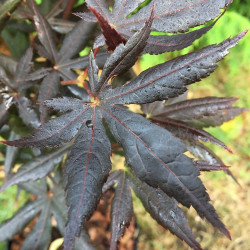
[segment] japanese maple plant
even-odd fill
[[[87,234],[86,222],[91,217],[104,193],[109,189],[115,190],[111,206],[111,234],[110,249],[116,249],[133,215],[132,192],[139,198],[147,211],[158,223],[184,241],[193,249],[201,249],[190,228],[180,206],[193,207],[201,218],[204,218],[230,239],[230,234],[218,216],[199,177],[201,171],[221,170],[234,177],[219,157],[201,142],[211,142],[231,151],[228,147],[202,128],[210,126],[218,126],[243,112],[244,108],[232,107],[237,98],[208,97],[196,99],[186,99],[187,86],[209,76],[216,68],[216,64],[228,54],[228,50],[236,45],[245,35],[246,31],[221,42],[159,64],[135,75],[132,68],[143,53],[158,54],[186,48],[211,29],[232,1],[228,0],[194,0],[186,1],[154,0],[150,1],[138,0],[118,0],[114,1],[94,0],[86,0],[80,11],[76,10],[73,29],[62,34],[52,29],[51,19],[44,15],[34,1],[24,1],[16,11],[23,17],[30,20],[29,26],[34,30],[32,43],[18,62],[9,57],[1,55],[0,73],[1,103],[0,118],[1,134],[5,152],[5,181],[1,188],[1,192],[13,184],[37,197],[29,201],[10,219],[0,226],[0,241],[10,239],[36,217],[38,218],[31,232],[24,241],[22,249],[47,249],[51,240],[51,217],[54,217],[59,231],[64,238],[64,249],[94,249]],[[125,156],[126,162],[124,169],[112,169],[111,155],[119,154]],[[54,16],[61,20],[64,6],[68,7],[68,1],[62,1],[53,9],[62,11],[54,12]],[[26,132],[20,133],[13,129],[13,119],[24,127]],[[131,111],[128,104],[136,104],[141,106],[140,114]],[[80,57],[78,53],[87,47],[92,47],[89,55]],[[22,163],[22,152],[30,155],[31,159]],[[193,155],[192,159],[186,155],[186,151]],[[21,167],[13,169],[17,162]]]

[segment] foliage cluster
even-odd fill
[[[35,226],[24,242],[23,249],[46,249],[51,242],[52,216],[56,221],[57,227],[64,239],[64,249],[92,249],[85,223],[92,215],[103,193],[112,188],[115,193],[112,203],[110,248],[115,249],[133,215],[132,190],[153,218],[161,225],[183,240],[194,249],[202,249],[192,232],[183,213],[178,204],[194,207],[201,218],[205,218],[230,239],[230,234],[219,218],[199,177],[200,171],[216,171],[221,170],[234,177],[222,160],[201,142],[210,142],[232,152],[225,144],[207,132],[203,128],[220,125],[242,113],[245,109],[232,106],[236,98],[210,97],[186,100],[187,86],[208,76],[217,68],[216,64],[228,54],[228,50],[236,45],[245,36],[246,30],[224,41],[172,59],[147,69],[135,76],[132,68],[142,54],[159,54],[183,49],[189,46],[220,22],[221,9],[228,7],[232,1],[179,1],[173,4],[169,1],[100,1],[86,0],[84,5],[75,5],[76,16],[85,20],[77,21],[77,17],[68,17],[75,1],[42,1],[39,6],[32,0],[21,3],[10,19],[3,13],[1,21],[4,26],[2,36],[9,44],[12,57],[1,55],[0,70],[0,122],[2,142],[1,148],[5,153],[4,171],[5,179],[0,192],[15,184],[37,198],[27,202],[11,219],[0,225],[0,241],[10,239],[19,232],[34,218],[38,216]],[[126,156],[126,168],[111,171],[111,153]],[[128,109],[129,104],[140,105],[141,115]],[[80,51],[90,46],[94,48],[87,56],[79,56]],[[101,35],[97,36],[99,29],[97,23],[100,27]],[[13,2],[15,7],[18,1],[5,1]],[[192,158],[186,155],[188,150]]]

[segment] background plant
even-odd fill
[[[39,30],[45,31],[49,31],[49,35],[51,33],[49,25],[48,25],[46,20],[41,16],[43,15],[38,14],[38,11],[35,5],[33,5],[32,9],[35,14],[36,19],[37,17],[36,26],[38,30],[38,36],[43,47],[40,45],[34,45],[37,49],[39,53],[46,57],[48,57],[48,59],[47,64],[50,60],[52,63],[52,68],[51,65],[48,69],[47,65],[41,70],[35,71],[31,73],[27,72],[28,74],[25,79],[28,83],[28,86],[33,86],[29,82],[30,80],[34,81],[38,79],[34,78],[38,75],[40,78],[41,74],[43,76],[48,74],[57,74],[58,69],[59,67],[60,70],[60,63],[58,68],[57,58],[61,56],[56,56],[56,51],[54,47],[56,47],[51,43],[53,40],[51,35],[50,35],[44,38],[43,33],[41,31],[39,35]],[[41,175],[40,178],[42,177],[52,169],[54,165],[59,163],[63,153],[64,153],[64,149],[61,150],[58,150],[52,153],[44,156],[43,153],[40,157],[41,152],[35,152],[38,158],[35,162],[39,162],[40,166],[38,167],[33,165],[32,170],[35,169],[35,171],[39,171],[39,167],[41,168],[44,169],[44,166],[40,165],[41,159],[45,160],[47,168],[48,167],[46,171],[43,170]],[[94,62],[93,59],[93,55],[90,61],[91,68],[90,66],[89,73],[90,89],[88,90],[89,86],[85,84],[85,89],[87,89],[90,95],[91,98],[92,96],[91,102],[98,106],[91,109],[95,110],[93,111],[98,110],[98,112],[101,112],[97,109],[99,108],[99,103],[94,100],[93,99],[95,99],[95,88],[94,84],[96,83],[97,75],[96,76],[97,67]],[[188,132],[194,132],[189,134],[189,136],[191,136],[192,141],[196,141],[195,137],[202,138],[206,138],[202,140],[204,140],[211,141],[224,147],[226,147],[225,145],[209,135],[204,132],[203,132],[197,128],[187,127],[190,125],[185,124],[185,128],[189,128]],[[22,180],[22,171],[28,168],[26,167],[30,168],[29,164],[22,166],[19,171],[17,175],[18,176],[13,177],[8,181],[4,184],[3,188],[5,188],[9,185],[22,182],[27,180],[28,179],[34,179],[38,178],[37,173],[32,175],[26,175],[26,180]],[[116,56],[119,55],[119,56],[124,55],[123,62],[127,62],[126,55],[130,53],[130,48],[128,44],[136,44],[136,36],[128,40],[131,42],[127,44],[126,44],[124,49],[121,49],[121,46],[119,46],[120,52],[117,52],[118,50],[111,56],[110,55],[109,62],[112,63],[117,62]],[[4,90],[8,93],[4,93],[3,97],[5,98],[8,96],[7,102],[8,100],[9,107],[13,108],[13,107],[17,102],[17,107],[21,107],[20,106],[17,100],[19,100],[19,97],[14,93],[17,92],[19,96],[19,93],[20,91],[18,90],[11,92],[9,90]],[[235,115],[241,112],[243,110],[235,108],[231,108],[231,106],[233,99],[222,99],[225,104],[223,107],[224,110],[229,113],[234,112],[234,116]],[[77,97],[81,97],[83,99],[81,100],[85,100],[89,101],[85,91],[83,91],[83,89],[75,87],[69,87],[67,91],[68,94],[68,90],[69,91]],[[119,66],[116,72],[114,72],[110,71],[110,69],[106,67],[106,72],[104,66],[104,72],[106,73],[102,73],[101,79],[103,79],[102,76],[107,77],[107,79],[112,78],[112,76],[113,76],[128,68],[128,66],[121,66],[119,69]],[[39,87],[39,92],[36,92],[41,96],[45,96],[40,92],[45,91],[46,93],[46,84],[45,82],[47,82],[47,86],[50,86],[51,83],[54,88],[55,85],[59,86],[59,79],[58,79],[55,84],[54,82],[50,80],[48,82],[48,78],[47,76],[43,79],[47,79],[46,81],[44,80],[43,81],[40,88]],[[46,125],[41,125],[43,129],[45,126],[46,133],[48,132],[48,128],[51,129],[55,129],[56,127],[61,122],[55,122],[56,120],[50,120],[53,121],[46,124],[48,124],[52,124],[48,126]],[[93,115],[90,114],[91,118],[86,118],[86,123],[87,127],[91,128],[96,125],[94,124],[93,123]],[[122,93],[124,89],[128,89],[132,85],[131,84],[124,87],[122,87],[114,89],[114,93]],[[47,119],[48,115],[44,110],[43,112],[43,105],[40,105],[40,109],[42,116],[42,121]],[[213,26],[207,26],[210,28],[201,28],[201,29],[197,31],[193,31],[194,33],[192,34],[201,34],[206,31]],[[37,112],[30,108],[30,104],[25,106],[26,110],[26,113],[31,114],[33,114]],[[137,46],[133,45],[136,49],[135,50],[138,56],[141,52],[141,49],[146,45],[140,44],[142,45],[135,47]],[[26,141],[24,140],[19,141],[21,146],[27,143],[35,143],[34,139],[29,140],[28,138]],[[72,108],[73,107],[73,112],[71,112],[72,116],[68,115],[68,119],[71,119],[74,114],[77,110],[77,106],[72,106],[77,104],[71,103]],[[63,99],[59,99],[57,100],[61,102],[61,104],[66,104],[66,102],[68,102],[67,106],[73,99],[69,99],[65,98]],[[18,65],[17,64],[16,69],[16,70],[11,73],[20,71],[20,67],[23,66],[23,62],[24,62],[28,61],[23,59],[23,61],[21,60],[18,67]],[[119,230],[117,231],[116,227],[112,227],[116,229],[114,230],[112,238],[113,246],[119,237],[114,239],[115,235]],[[142,40],[147,41],[147,33],[148,31],[144,34],[141,30],[140,36],[137,33],[137,37],[143,36]],[[57,105],[56,103],[56,99],[53,101],[47,101],[42,104],[44,104],[48,106],[53,105]],[[115,94],[113,96],[109,94],[104,92],[104,99],[114,99]],[[227,171],[223,163],[218,164],[218,161],[215,167],[213,163],[213,167],[221,168]],[[6,76],[3,80],[4,80],[5,85],[8,85],[8,81],[9,77],[7,73]],[[75,79],[76,77],[75,75],[66,79],[64,79],[62,75],[61,76],[61,80],[73,80],[71,78]],[[133,98],[132,104],[134,102],[138,103],[143,102],[141,103],[146,102],[137,98],[135,102]],[[179,131],[183,125],[183,123],[179,122],[177,123],[178,131]],[[103,28],[103,33],[106,34],[110,26],[106,25],[108,26]],[[69,39],[67,39],[67,37],[71,37],[73,33],[70,33],[72,34],[67,36],[65,40],[65,44],[69,43]],[[192,237],[190,233],[186,233],[190,235],[186,238],[186,242],[193,238]],[[53,95],[55,96],[59,88],[56,88],[56,91],[52,92],[52,95],[48,97],[53,97]],[[100,13],[94,11],[95,15],[100,19],[101,17]],[[194,244],[193,247],[199,247],[195,241],[192,242],[194,243],[187,243],[190,244]],[[130,175],[123,175],[124,180],[129,179],[129,176]],[[49,239],[47,235],[44,235],[44,236],[48,245],[49,242],[48,238]],[[128,99],[132,97],[128,97],[125,101],[125,103],[129,103],[132,102]],[[234,44],[237,40],[238,38],[234,41],[233,39],[232,42],[227,41],[231,47],[230,43]],[[118,98],[118,103],[124,103],[124,100]],[[124,110],[124,114],[130,116],[133,115]],[[135,181],[136,184],[142,187],[145,184],[138,184],[141,182]],[[205,164],[201,165],[200,162],[196,162],[200,168],[205,166],[203,165]],[[50,146],[54,144],[55,146],[58,142],[54,141],[53,143],[52,141],[48,143],[52,143]],[[67,111],[67,109],[62,109],[62,107],[58,107],[59,110],[63,111]],[[42,228],[35,228],[34,232],[40,232],[38,231]],[[148,117],[152,117],[151,111],[150,114],[146,112],[146,113]],[[14,65],[15,63],[13,62],[7,65],[10,69],[10,65]],[[109,41],[107,36],[106,41],[108,44],[108,46],[110,46]],[[120,37],[118,32],[117,36],[117,40],[119,41]],[[218,99],[214,98],[213,101],[216,104]],[[208,152],[207,148],[204,149],[204,146],[198,145]],[[35,94],[32,92],[27,94],[31,96]],[[39,100],[41,101],[45,100],[48,98],[46,97],[41,99]],[[125,80],[120,80],[113,83],[116,84],[120,82],[118,81],[123,81]],[[29,56],[29,49],[26,53],[26,58],[28,54]],[[54,55],[52,59],[52,61],[50,57],[50,54]],[[80,59],[81,62],[86,61],[86,59]],[[164,105],[159,107],[165,109],[165,103]],[[180,87],[179,93],[183,92],[184,88],[182,91]],[[64,120],[59,117],[57,121]],[[97,54],[96,60],[98,61],[99,56]],[[155,100],[159,99],[160,95],[159,94]],[[39,137],[39,132],[35,136],[35,140],[38,135]],[[184,37],[188,37],[188,34],[184,34]],[[27,121],[27,118],[23,118],[23,121]],[[43,27],[39,27],[39,26],[42,22]],[[37,146],[44,147],[44,143],[42,146],[38,144]],[[48,161],[53,158],[53,159],[52,163]],[[151,213],[154,218],[153,212],[151,208]],[[4,107],[6,107],[6,99],[4,104]],[[97,123],[99,127],[100,125],[99,121],[98,120]],[[116,201],[116,206],[120,203],[118,199],[118,204]],[[22,119],[22,116],[19,108],[19,112]],[[210,168],[212,167],[210,161],[209,167]],[[103,82],[107,82],[107,80],[106,81],[102,80],[100,80],[100,82],[105,81]],[[100,62],[99,64],[101,68],[102,63]],[[136,61],[133,61],[131,64],[131,60],[130,61],[131,65],[132,64]],[[114,125],[110,124],[108,125],[111,127]],[[65,91],[64,87],[61,91]],[[162,97],[160,98],[166,99],[166,97]],[[116,110],[112,110],[112,112],[116,112]],[[147,123],[145,120],[145,127]],[[118,138],[118,142],[120,142],[121,144],[121,142]],[[119,186],[118,185],[117,190],[119,190]],[[37,100],[36,99],[35,97],[33,101]],[[120,43],[119,43],[114,45],[116,46]],[[75,61],[79,62],[79,59]],[[188,68],[187,71],[191,71]],[[13,96],[9,95],[13,93]],[[147,96],[143,97],[147,99]],[[34,121],[31,118],[30,121]],[[196,148],[198,147],[196,142]],[[9,159],[12,159],[7,157],[9,162]],[[9,170],[12,167],[8,167]],[[161,192],[156,190],[155,192]],[[182,236],[178,236],[182,238],[184,237]],[[109,104],[113,105],[112,102]],[[14,155],[13,151],[11,154]],[[125,178],[124,176],[128,176],[128,177]],[[63,48],[63,44],[62,46],[61,50]],[[46,53],[46,50],[50,50],[48,51]],[[72,61],[71,63],[70,61],[71,65],[72,67]],[[16,100],[12,103],[12,102],[13,100]],[[157,122],[159,123],[159,118]],[[173,142],[178,142],[174,140]],[[55,177],[52,177],[52,181],[53,179]],[[45,218],[43,217],[39,216],[41,217],[39,218]],[[88,3],[91,5],[91,2]],[[150,27],[150,24],[147,25]],[[146,27],[145,30],[148,30]],[[99,57],[102,58],[102,55]],[[12,161],[11,165],[12,163],[13,165],[13,160]],[[119,233],[122,234],[122,231]],[[153,37],[154,39],[157,37]],[[56,79],[59,77],[55,77]],[[83,105],[81,104],[79,103],[79,105]],[[54,115],[53,113],[50,115]],[[136,116],[134,117],[138,117],[140,116]],[[139,119],[140,122],[140,118],[136,118]],[[16,120],[14,123],[16,124]],[[166,132],[162,132],[163,134]],[[214,158],[216,157],[212,155]],[[44,244],[42,240],[42,244]],[[178,118],[181,119],[182,121],[182,118]],[[113,182],[110,183],[114,183],[114,180]],[[139,196],[141,195],[136,194]],[[177,232],[174,233],[178,234]],[[165,38],[168,39],[168,37]],[[122,42],[124,42],[123,39]],[[112,62],[113,59],[114,62]],[[196,55],[195,53],[194,56]],[[214,59],[217,60],[219,59]],[[54,73],[52,72],[55,71]],[[144,78],[143,74],[142,75]],[[192,79],[191,82],[193,81]],[[143,107],[146,108],[148,107]],[[218,106],[217,109],[218,111]],[[115,114],[117,113],[112,113]],[[65,117],[67,116],[62,116]],[[107,121],[109,120],[108,118]],[[164,130],[159,130],[162,131]],[[114,136],[114,131],[113,134]],[[47,163],[49,162],[50,164]],[[21,180],[20,178],[21,175]],[[123,190],[122,193],[124,192]],[[114,213],[117,214],[119,213]],[[28,243],[28,238],[27,241]]]

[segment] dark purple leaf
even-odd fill
[[[8,118],[8,108],[7,110],[6,105],[5,103],[1,103],[0,106],[0,128],[4,125]]]
[[[41,179],[47,175],[54,168],[56,164],[60,163],[63,157],[66,154],[67,150],[71,147],[68,145],[66,146],[61,148],[51,153],[40,156],[33,159],[29,162],[22,165],[15,174],[2,185],[0,189],[0,192],[4,191],[4,190],[10,186],[30,181],[35,181],[33,180]]]
[[[102,189],[102,193],[104,193],[109,189],[114,186],[115,182],[116,184],[120,178],[120,174],[121,175],[123,174],[123,170],[115,170],[117,171],[113,171],[112,174],[111,172],[107,180],[103,186]]]
[[[200,127],[217,126],[221,125],[224,122],[228,121],[232,119],[246,110],[245,108],[232,107],[232,105],[238,98],[225,98],[211,97],[207,97],[203,98],[188,100],[171,105],[166,106],[160,113],[156,114],[157,117],[165,118],[168,117],[173,119],[180,120],[187,122]]]
[[[167,62],[148,69],[148,70],[142,72],[138,77],[124,85],[107,92],[102,93],[100,96],[105,102],[117,104],[126,104],[137,103],[139,104],[157,101],[175,97],[185,92],[186,90],[186,85],[196,82],[210,75],[217,67],[216,62],[220,61],[225,56],[228,54],[228,50],[233,47],[245,36],[246,32],[243,32],[231,39],[230,38],[217,45],[212,45],[195,52],[182,56],[176,58]]]
[[[183,212],[178,206],[177,201],[173,198],[171,198],[165,193],[161,190],[150,186],[129,175],[129,182],[135,193],[140,199],[144,207],[157,222],[172,233],[179,237],[180,239],[185,241],[192,249],[201,249],[200,244],[196,241],[194,236],[191,230],[187,224],[187,220]]]
[[[166,130],[155,125],[141,116],[121,108],[109,107],[102,107],[104,117],[113,135],[122,146],[124,150],[127,163],[140,180],[148,184],[153,187],[158,187],[171,197],[173,197],[179,202],[188,207],[193,206],[201,217],[206,219],[215,227],[225,234],[229,239],[231,235],[220,220],[213,207],[209,202],[209,198],[202,183],[198,177],[199,173],[197,169],[193,164],[191,159],[182,154],[186,151],[184,146],[178,139],[174,137]]]
[[[98,11],[91,7],[88,8],[93,12],[93,13],[96,17],[99,24],[102,30],[103,34],[105,38],[105,43],[106,41],[108,51],[114,51],[117,46],[122,43],[125,44],[126,42],[126,40],[112,27],[111,26],[108,22]]]
[[[64,193],[57,193],[54,197],[53,202],[52,200],[52,205],[51,209],[54,217],[57,223],[57,227],[63,237],[65,234],[65,225],[67,221],[67,208],[65,202],[64,196],[62,194]],[[80,237],[76,238],[75,243],[75,250],[95,250],[95,249],[92,245],[89,236],[85,230],[82,230]]]
[[[157,116],[159,114],[165,113],[164,112],[165,110],[168,105],[172,104],[186,100],[186,99],[188,92],[187,90],[185,93],[175,98],[171,98],[166,101],[156,101],[152,103],[142,104],[141,107],[142,112],[146,115],[147,118],[149,118]],[[166,118],[164,115],[162,118]],[[161,114],[159,117],[161,118]]]
[[[99,69],[94,59],[94,55],[92,51],[91,51],[89,55],[89,64],[88,68],[89,84],[90,89],[94,97],[96,97],[98,85],[99,85],[99,80],[98,73]]]
[[[51,147],[55,147],[61,145],[66,142],[70,141],[77,133],[80,127],[86,122],[85,117],[89,117],[89,106],[79,99],[69,98],[64,97],[64,98],[53,99],[49,101],[44,102],[44,105],[48,107],[52,107],[56,110],[63,112],[67,111],[72,110],[72,111],[57,118],[49,120],[47,123],[41,125],[39,129],[30,137],[25,138],[15,141],[7,141],[2,143],[18,147],[33,147],[40,148]]]
[[[57,32],[61,34],[66,34],[70,32],[74,27],[75,26],[75,22],[68,20],[67,20],[60,18],[59,18],[52,17],[48,19],[48,21],[50,24],[52,29]]]
[[[203,0],[199,1],[195,0],[185,1],[178,1],[178,3],[174,3],[170,0],[166,0],[162,1],[152,0],[151,2],[129,18],[123,15],[123,12],[120,12],[119,18],[116,17],[116,22],[112,25],[118,26],[120,30],[127,29],[131,30],[135,30],[139,29],[144,21],[147,15],[148,17],[154,3],[155,7],[155,16],[154,21],[152,27],[154,30],[173,33],[180,32],[188,31],[189,28],[203,24],[208,21],[213,19],[221,13],[220,9],[225,8],[228,4],[228,2],[224,0]],[[91,0],[86,0],[87,4]]]
[[[114,250],[117,249],[117,243],[123,235],[127,226],[128,226],[131,220],[133,211],[133,208],[131,192],[125,173],[126,172],[122,172],[117,179],[117,186],[115,190],[115,195],[112,201],[111,210],[111,234],[110,249]]]
[[[64,242],[64,249],[72,249],[75,241],[75,237],[80,235],[81,228],[93,213],[98,203],[102,193],[102,187],[106,179],[111,167],[110,157],[111,153],[111,146],[108,138],[105,133],[100,116],[95,108],[93,108],[93,113],[89,116],[93,120],[89,120],[83,125],[76,138],[70,154],[67,159],[65,171],[66,185],[66,199],[69,209],[68,220]]]
[[[6,72],[4,68],[0,66],[0,92],[1,94],[8,89],[10,89],[14,88],[14,87]]]
[[[27,192],[32,194],[36,196],[44,196],[45,193],[47,193],[47,184],[44,180],[44,179],[45,178],[41,179],[39,184],[35,181],[33,181],[22,183],[19,184],[18,187],[26,191]]]
[[[31,232],[27,237],[24,242],[22,246],[22,249],[29,250],[33,250],[48,249],[51,239],[51,232],[52,228],[51,221],[51,210],[50,212],[51,206],[51,199],[47,199],[43,204],[43,208],[39,216],[39,218]]]
[[[67,59],[71,58],[77,54],[80,50],[84,48],[93,35],[93,31],[95,28],[95,24],[89,23],[87,23],[82,20],[77,23],[74,27],[72,31],[68,33],[64,40],[61,48],[59,54],[59,56],[57,64],[59,65]]]
[[[55,45],[53,32],[50,25],[40,12],[35,2],[33,1],[31,1],[32,5],[32,8],[34,12],[34,21],[38,34],[39,39],[42,44],[47,51],[49,55],[51,55],[54,62],[56,61],[58,56],[57,54],[56,45]]]
[[[21,58],[17,66],[13,83],[16,89],[20,88],[19,87],[19,84],[24,81],[25,76],[31,71],[32,62],[31,62],[33,54],[33,52],[32,48],[28,48],[24,54]],[[20,87],[22,87],[21,85]]]
[[[101,87],[107,83],[109,79],[126,71],[132,67],[135,63],[146,45],[146,42],[149,36],[152,23],[153,19],[153,10],[149,19],[146,23],[144,27],[140,30],[140,32],[135,33],[127,42],[125,45],[121,44],[115,49],[114,53],[111,54],[107,60],[104,66],[100,79],[98,91],[102,88]]]
[[[12,57],[2,54],[0,54],[0,65],[8,72],[12,75],[14,75],[16,71],[17,63]]]
[[[152,118],[152,121],[157,123],[168,130],[169,131],[174,135],[179,138],[183,140],[191,140],[209,142],[216,144],[232,153],[232,151],[222,142],[207,132],[205,131],[190,125],[180,121],[167,118],[165,119]]]
[[[151,35],[147,41],[147,44],[143,52],[144,53],[156,54],[160,54],[168,51],[169,52],[177,50],[180,50],[189,46],[196,40],[198,39],[207,32],[215,25],[214,24],[198,29],[188,33],[173,35]],[[124,37],[128,38],[132,36],[124,33]]]
[[[197,141],[184,141],[185,144],[188,150],[189,151],[193,154],[192,155],[201,160],[206,162],[210,165],[212,166],[214,165],[223,167],[226,166],[220,158],[212,151],[201,143]],[[239,185],[240,185],[239,183],[232,173],[229,169],[227,169],[223,171],[228,175]]]
[[[20,232],[36,215],[41,209],[42,203],[43,205],[44,200],[39,199],[34,201],[30,202],[22,207],[11,219],[1,224],[0,229],[0,242],[7,239],[11,239],[14,235]]]
[[[8,177],[12,167],[15,165],[15,161],[18,153],[19,151],[19,149],[14,147],[7,146],[6,151],[4,165],[5,179],[8,179]],[[16,140],[20,139],[20,135],[15,134],[13,131],[10,134],[9,140]]]
[[[215,171],[226,170],[230,167],[226,166],[221,166],[223,165],[216,163],[218,164],[211,164],[205,161],[195,161],[194,164],[199,170],[200,171]]]
[[[59,82],[60,84],[59,78],[59,74],[57,71],[53,71],[53,72],[47,75],[43,80],[41,84],[39,89],[39,93],[38,100],[41,104],[39,109],[41,113],[41,120],[43,123],[47,115],[47,111],[43,104],[44,101],[52,98],[56,96],[58,92],[59,88]]]
[[[27,98],[23,96],[24,97],[16,98],[17,108],[18,106],[19,115],[24,123],[28,126],[32,127],[37,129],[40,125],[40,121],[37,114],[33,108],[31,107],[31,103],[30,99]]]
[[[33,72],[26,75],[24,80],[28,82],[31,81],[36,81],[41,79],[47,75],[49,73],[50,69],[48,68],[41,68]]]
[[[171,0],[163,1],[152,1],[141,9],[136,13],[130,14],[139,7],[144,1],[140,0],[129,1],[125,1],[116,0],[111,14],[109,10],[108,6],[101,1],[91,0],[86,0],[88,7],[98,13],[99,24],[103,27],[104,19],[107,27],[111,27],[126,38],[130,37],[134,32],[141,29],[150,14],[153,7],[155,8],[155,14],[154,21],[152,25],[153,30],[174,33],[188,31],[189,28],[203,24],[208,21],[213,19],[221,13],[221,9],[229,5],[229,1],[222,0],[218,1],[214,0],[208,0],[198,1],[194,0],[190,1],[178,1],[178,4],[173,4]],[[211,28],[209,26],[192,32],[178,35],[157,37],[151,36],[145,51],[154,54],[181,49],[190,45],[195,40],[199,38]],[[83,14],[77,13],[79,17],[91,22],[94,20],[87,13]],[[108,35],[104,28],[103,30],[104,37]],[[99,45],[102,45],[99,40]]]

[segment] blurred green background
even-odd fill
[[[232,179],[224,174],[224,172],[202,173],[201,177],[210,195],[212,202],[232,236],[232,241],[227,240],[220,232],[214,230],[211,225],[200,219],[196,214],[193,209],[188,210],[184,208],[187,213],[189,224],[197,237],[197,239],[205,249],[229,249],[250,250],[250,225],[249,221],[250,215],[250,132],[250,113],[246,112],[234,120],[226,123],[220,127],[206,129],[216,137],[228,145],[232,150],[234,154],[230,154],[224,150],[216,146],[210,146],[223,160],[225,164],[231,166],[230,169],[236,177],[241,185],[241,187],[236,184]],[[237,106],[250,108],[250,31],[241,42],[234,48],[230,50],[230,54],[219,64],[219,67],[210,77],[190,86],[188,98],[196,98],[210,96],[238,97]],[[175,57],[198,49],[210,44],[218,43],[227,38],[232,37],[242,31],[250,28],[250,0],[235,0],[224,15],[207,34],[193,45],[179,52],[173,52],[155,56],[149,55],[143,55],[140,61],[135,68],[139,72],[145,69]],[[149,250],[152,249],[189,249],[187,246],[156,223],[151,218],[145,211],[139,200],[134,196],[134,207],[138,224],[140,228],[139,249]],[[17,191],[16,187],[8,188],[0,197],[0,203],[2,208],[0,211],[0,223],[4,220],[12,216],[17,209],[26,201],[28,197],[25,193],[20,193],[18,200],[15,199]],[[121,164],[121,160],[118,156],[113,162],[118,165]],[[4,155],[0,153],[0,162],[4,160]],[[3,178],[0,171],[0,179],[2,182]],[[0,245],[0,249],[3,249],[3,245]]]

